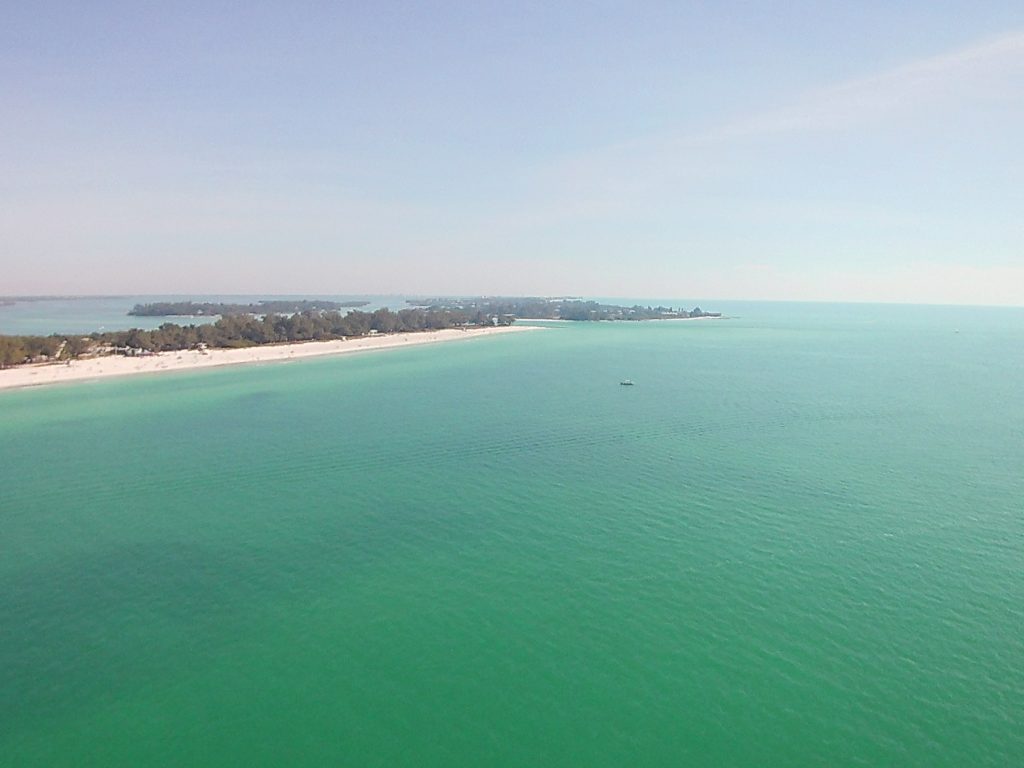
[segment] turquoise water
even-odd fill
[[[0,764],[24,766],[143,765],[519,766],[562,765],[1006,766],[1024,764],[1024,310],[753,304],[724,307],[734,320],[592,325],[555,324],[543,331],[368,355],[0,393]]]

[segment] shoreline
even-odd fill
[[[696,320],[718,320],[729,319],[724,315],[703,315],[696,317],[674,317],[652,318],[656,320],[673,321]]]
[[[462,340],[513,332],[540,330],[537,326],[513,326],[489,328],[449,329],[363,336],[352,339],[259,345],[245,348],[172,351],[137,357],[114,355],[57,363],[31,364],[0,370],[0,391],[141,374],[205,369],[226,366],[289,361],[306,358],[374,351],[433,343]]]

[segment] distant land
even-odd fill
[[[630,307],[608,304],[574,298],[514,297],[476,297],[472,298],[435,298],[406,300],[410,305],[455,311],[470,312],[481,311],[494,315],[508,315],[525,319],[555,319],[577,321],[601,321],[671,319],[713,317],[721,317],[721,313],[703,311],[699,306],[691,310],[660,306],[655,307],[636,305]]]
[[[131,316],[152,316],[159,317],[184,316],[193,317],[200,316],[246,314],[263,315],[270,313],[297,313],[311,311],[323,311],[362,307],[368,305],[370,301],[352,301],[340,302],[324,300],[262,300],[256,303],[241,304],[237,303],[207,302],[160,302],[137,304],[127,314]]]

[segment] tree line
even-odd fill
[[[366,306],[369,301],[353,301],[339,302],[319,300],[264,300],[254,303],[194,302],[190,301],[178,302],[155,302],[144,304],[137,304],[127,313],[131,316],[204,316],[238,314],[297,313],[301,312],[334,310]]]

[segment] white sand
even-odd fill
[[[654,318],[652,319],[659,320],[673,321],[678,320],[680,321],[685,320],[717,320],[726,319],[725,315],[713,316],[703,315],[705,316],[693,317],[676,317]]]
[[[468,339],[507,333],[540,329],[527,326],[459,329],[377,335],[344,340],[257,346],[239,349],[212,349],[205,351],[176,351],[141,357],[107,356],[61,363],[26,365],[0,370],[0,390],[145,373],[199,369],[229,365],[287,361],[307,357],[373,351],[422,344]]]

